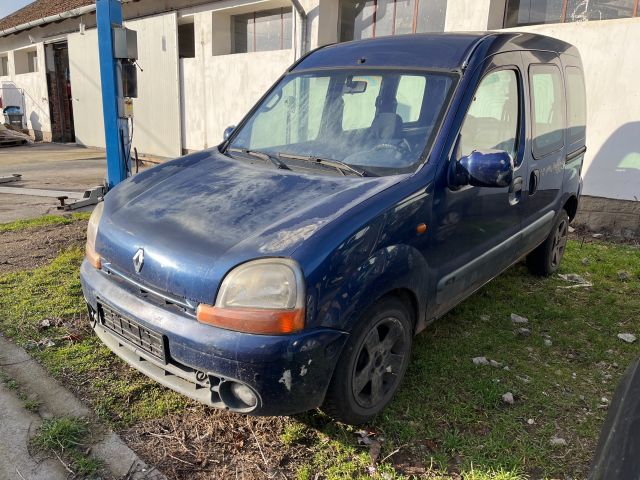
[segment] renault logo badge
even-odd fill
[[[136,273],[140,273],[144,263],[144,250],[141,248],[139,248],[136,253],[133,257],[133,262]]]

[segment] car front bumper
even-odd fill
[[[95,269],[85,260],[81,267],[81,283],[96,334],[110,349],[133,367],[162,384],[196,400],[212,406],[255,415],[288,415],[310,410],[321,405],[338,358],[348,334],[337,330],[320,328],[289,335],[272,336],[241,333],[202,324],[175,306],[159,304],[141,296],[137,290],[117,281],[104,271]],[[228,390],[235,382],[250,388],[257,398],[255,405],[238,404]],[[163,346],[163,355],[156,355],[129,340],[132,330],[136,338],[148,337],[149,331]],[[106,322],[104,311],[117,312],[118,331],[127,335],[119,335],[113,328],[113,323]]]

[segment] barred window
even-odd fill
[[[562,23],[623,18],[638,17],[638,0],[507,0],[504,21],[504,27],[512,27],[550,23]]]
[[[288,7],[261,11],[232,16],[233,44],[233,53],[242,53],[264,51],[281,50],[291,48],[292,40],[292,8]]]
[[[348,41],[390,35],[397,35],[415,33],[438,32],[444,31],[444,25],[447,0],[340,0],[340,41]]]

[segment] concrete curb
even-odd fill
[[[25,391],[37,396],[41,404],[39,411],[41,417],[46,418],[69,416],[86,418],[96,425],[101,425],[92,411],[80,401],[69,391],[54,379],[23,349],[10,341],[0,334],[0,369],[17,382]],[[125,478],[129,480],[166,480],[165,476],[154,468],[149,466],[143,461],[113,432],[102,425],[100,429],[95,436],[97,440],[91,447],[92,454],[101,460],[116,478]]]

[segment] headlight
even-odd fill
[[[255,260],[239,266],[232,270],[223,281],[216,300],[215,306],[200,304],[197,310],[197,318],[201,322],[238,331],[263,334],[282,334],[291,333],[303,328],[305,315],[304,304],[304,282],[302,273],[297,263],[289,259],[272,258]]]
[[[104,209],[104,202],[99,202],[90,217],[87,228],[86,256],[87,260],[97,269],[101,269],[101,260],[100,255],[96,252],[95,245],[99,223]]]

